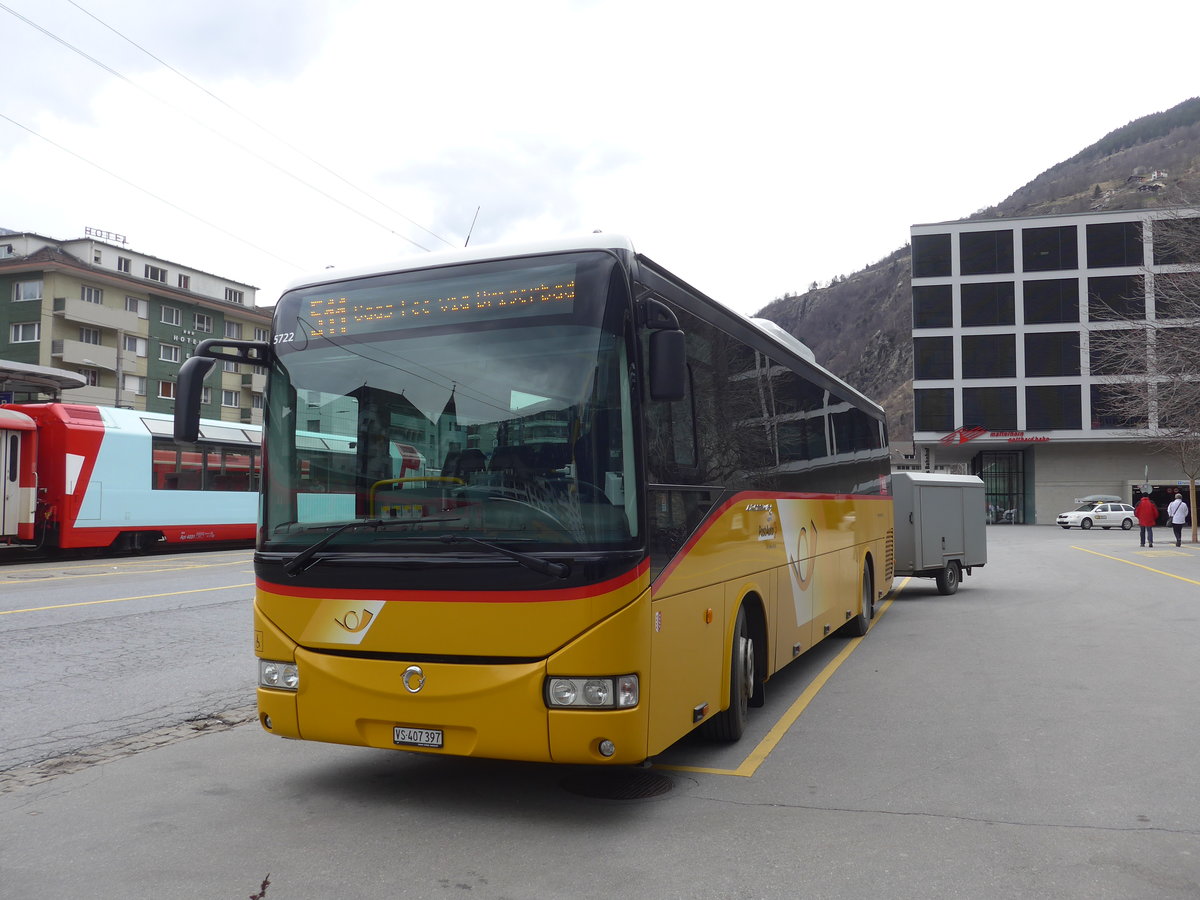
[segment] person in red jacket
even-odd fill
[[[1141,546],[1146,546],[1148,541],[1149,546],[1153,548],[1153,526],[1158,522],[1158,511],[1157,507],[1148,495],[1143,495],[1135,508],[1135,515],[1140,525]]]

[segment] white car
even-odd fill
[[[1134,507],[1128,504],[1111,502],[1104,503],[1086,503],[1073,510],[1060,513],[1056,523],[1066,530],[1075,525],[1085,530],[1098,526],[1106,530],[1118,526],[1124,530],[1130,530],[1136,522]]]

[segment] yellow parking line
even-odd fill
[[[849,639],[846,647],[819,673],[739,766],[735,769],[725,769],[667,764],[655,764],[655,768],[668,770],[743,777],[751,777],[779,743],[787,732],[837,670],[862,641],[864,637]],[[910,578],[905,578],[889,595],[886,601],[877,611],[876,623],[888,609],[897,595],[909,584]]]
[[[0,611],[0,616],[19,613],[26,613],[66,608],[122,602],[134,600],[151,599],[211,591],[253,587],[254,583],[220,586],[144,595],[52,605],[40,607]]]
[[[1138,563],[1085,548],[1072,545],[1071,549],[1077,550],[1129,565],[1144,569],[1144,570],[1186,582],[1192,584],[1200,585],[1199,581],[1157,569]]]

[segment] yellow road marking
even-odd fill
[[[229,585],[135,596],[61,604],[32,608],[0,611],[0,616],[19,613],[25,613],[75,607],[113,603],[145,599],[151,599],[195,593],[253,587],[254,583]]]
[[[1140,563],[1101,553],[1081,547],[1072,545],[1071,549],[1075,549],[1084,552],[1129,565],[1144,569],[1147,571],[1162,575],[1192,584],[1200,585],[1200,581],[1195,580],[1147,566]]]
[[[751,777],[779,743],[787,732],[836,671],[863,640],[865,636],[850,639],[845,647],[811,682],[740,765],[735,769],[725,769],[665,764],[655,764],[655,768],[668,770],[743,777]],[[887,600],[877,611],[872,628],[887,610],[895,598],[908,584],[911,578],[907,576],[889,595]]]

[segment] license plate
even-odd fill
[[[410,746],[432,748],[441,748],[444,744],[443,730],[430,729],[407,726],[394,726],[394,744],[402,746]]]

